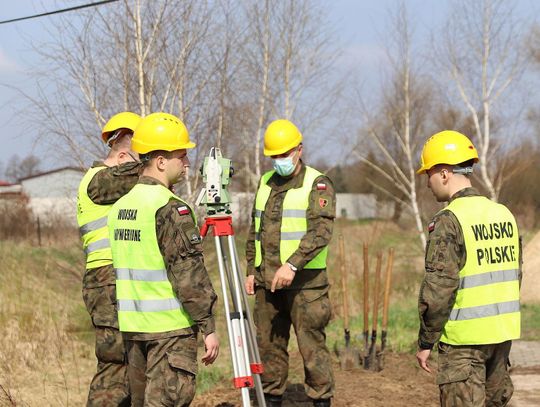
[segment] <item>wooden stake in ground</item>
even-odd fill
[[[378,367],[376,357],[376,343],[377,335],[378,319],[379,297],[382,254],[380,251],[377,256],[375,279],[375,284],[373,296],[372,326],[371,339],[369,354],[368,368],[372,370],[378,370]]]
[[[364,368],[368,370],[369,360],[369,269],[368,248],[368,244],[364,242],[363,249],[363,314],[363,327],[364,349]]]
[[[345,346],[339,353],[342,370],[350,370],[359,366],[359,352],[351,348],[350,341],[349,316],[348,292],[347,271],[345,255],[344,240],[342,235],[339,235],[339,247],[340,261],[341,277],[343,301],[344,332]]]
[[[394,253],[394,249],[390,247],[387,262],[387,267],[385,279],[385,284],[383,306],[382,333],[381,331],[381,347],[380,352],[378,355],[378,365],[380,371],[384,368],[384,352],[386,347],[387,335],[388,314],[389,310],[389,299],[391,291],[391,278],[393,266]]]

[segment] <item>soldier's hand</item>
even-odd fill
[[[287,263],[285,263],[278,269],[276,273],[272,282],[271,288],[271,292],[273,292],[277,289],[288,287],[291,285],[295,275],[295,272],[291,269]]]
[[[418,363],[421,368],[429,373],[433,373],[432,372],[427,363],[428,360],[430,355],[431,351],[430,349],[421,349],[417,352],[416,356]]]
[[[216,359],[219,353],[219,341],[215,332],[205,336],[204,340],[206,352],[204,356],[202,357],[201,361],[206,365],[212,364]]]
[[[245,286],[246,292],[248,295],[254,295],[255,293],[255,279],[254,275],[250,275],[246,278],[245,282]]]

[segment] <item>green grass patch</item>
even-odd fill
[[[416,297],[407,299],[401,299],[390,305],[387,332],[387,338],[386,349],[390,351],[399,352],[415,352],[419,325]],[[340,318],[332,321],[327,328],[328,342],[329,347],[335,349],[339,349],[345,346],[343,326],[343,320]],[[351,339],[352,345],[360,350],[364,349],[363,326],[363,317],[358,315],[350,319],[350,323]],[[378,323],[377,342],[377,346],[380,346],[382,317],[380,317]],[[369,335],[369,340],[371,343],[371,331],[372,323],[370,314]]]
[[[521,308],[522,318],[522,332],[521,339],[526,340],[535,341],[540,340],[540,305],[536,304],[522,304]]]
[[[223,387],[223,383],[230,383],[232,388],[232,376],[228,370],[220,363],[219,365],[215,365],[200,367],[197,376],[197,388],[196,390],[197,394],[203,394],[207,392],[212,390],[217,387]]]

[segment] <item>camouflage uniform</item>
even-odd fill
[[[507,341],[499,344],[457,346],[439,342],[439,372],[437,376],[437,383],[440,388],[441,406],[505,406],[512,396],[513,388],[507,367],[511,341]],[[444,209],[434,217],[429,227],[429,236],[426,249],[425,265],[426,273],[420,289],[419,300],[420,327],[418,343],[420,349],[431,349],[441,336],[443,328],[449,317],[454,304],[460,280],[459,273],[465,264],[467,255],[462,231],[459,222],[453,213]],[[452,200],[461,197],[480,195],[474,188],[466,188],[453,195]],[[521,239],[520,241],[520,265],[521,263]]]
[[[275,173],[267,183],[272,188],[261,222],[261,242],[262,262],[260,267],[255,268],[255,247],[254,210],[246,250],[248,266],[248,274],[254,274],[256,287],[256,300],[254,318],[257,328],[257,339],[265,371],[262,376],[263,387],[266,394],[280,396],[285,392],[288,370],[288,354],[287,349],[291,324],[293,325],[304,362],[306,395],[315,400],[332,398],[334,391],[334,382],[330,355],[325,343],[325,328],[330,320],[331,308],[328,293],[329,288],[326,269],[303,269],[304,266],[329,244],[332,234],[335,215],[335,192],[331,181],[325,176],[318,177],[314,182],[309,199],[309,207],[307,211],[307,231],[298,248],[287,261],[298,269],[290,287],[278,290],[273,293],[270,290],[275,273],[282,264],[280,258],[280,230],[283,203],[287,190],[302,187],[306,166],[301,162],[301,170],[298,175],[287,179]]]
[[[132,397],[132,406],[184,406],[190,404],[195,394],[195,377],[197,373],[197,335],[200,330],[205,335],[215,332],[214,310],[217,298],[204,264],[200,232],[189,213],[181,214],[178,209],[185,206],[177,200],[172,200],[156,212],[156,233],[159,247],[166,265],[168,278],[175,294],[196,325],[191,327],[163,333],[143,333],[123,332],[128,355],[128,372]],[[156,179],[142,175],[139,182],[143,184],[156,185],[161,184]]]
[[[91,382],[87,404],[89,406],[128,406],[130,402],[126,365],[127,361],[121,334],[118,330],[118,324],[116,310],[115,279],[113,266],[112,264],[95,268],[86,269],[83,279],[83,298],[95,329],[96,340],[95,353],[98,361],[97,372]],[[89,185],[87,191],[89,197],[95,204],[102,205],[112,204],[132,189],[138,179],[141,164],[130,162],[118,166],[105,168],[96,173]],[[92,167],[103,166],[103,162],[94,162]]]

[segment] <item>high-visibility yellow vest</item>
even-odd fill
[[[518,228],[514,217],[506,207],[481,196],[471,196],[454,199],[445,209],[450,210],[457,218],[463,232],[466,254],[466,263],[459,273],[460,280],[455,302],[449,318],[443,329],[441,341],[452,345],[468,345],[493,344],[520,338],[519,267],[519,239]]]
[[[81,238],[86,256],[86,268],[89,269],[100,267],[112,264],[112,257],[108,235],[107,221],[107,217],[112,205],[100,205],[96,204],[89,198],[87,190],[90,183],[96,173],[107,167],[105,166],[101,166],[91,168],[86,172],[79,185],[77,201],[77,219]]]
[[[305,174],[302,186],[298,188],[289,189],[286,193],[283,203],[280,232],[280,260],[283,265],[298,248],[301,240],[307,231],[307,221],[306,216],[309,205],[309,196],[312,190],[313,184],[316,178],[323,174],[310,167],[306,166]],[[261,243],[260,239],[261,223],[267,202],[271,192],[271,188],[266,184],[275,171],[269,171],[263,175],[256,195],[255,206],[256,211],[254,222],[256,236],[255,241],[256,256],[255,257],[255,266],[259,267],[262,262]],[[329,247],[325,247],[318,255],[304,266],[305,269],[321,269],[326,268],[326,260]]]
[[[193,322],[174,293],[172,286],[167,276],[166,266],[158,245],[155,220],[156,212],[172,199],[178,200],[189,209],[194,220],[193,210],[187,204],[162,185],[153,185],[137,184],[131,191],[114,204],[109,215],[109,232],[116,276],[116,291],[119,327],[120,331],[127,332],[155,333],[172,331],[192,326]]]

